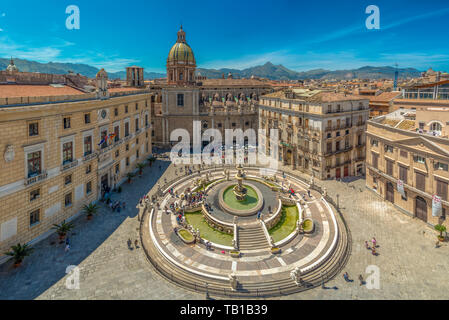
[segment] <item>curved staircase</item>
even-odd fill
[[[242,225],[238,225],[238,240],[239,250],[250,250],[269,249],[270,246],[265,235],[260,223],[252,223],[254,224]]]

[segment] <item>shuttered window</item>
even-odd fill
[[[406,167],[400,166],[399,167],[399,179],[401,180],[405,183],[407,183],[407,171],[408,171]]]
[[[378,167],[378,157],[380,156],[376,155],[378,154],[372,153],[372,166],[377,169]]]
[[[389,160],[386,160],[386,173],[391,176],[393,176],[393,162]]]
[[[449,183],[438,180],[436,180],[437,190],[437,195],[443,199],[441,200],[443,200],[447,201],[448,189],[448,184]]]
[[[425,175],[421,173],[417,172],[415,172],[416,178],[416,188],[422,191],[425,191]]]

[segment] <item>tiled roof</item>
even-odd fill
[[[81,95],[86,93],[68,86],[55,87],[48,85],[18,85],[12,84],[10,85],[0,85],[0,98],[26,97],[49,96],[77,95]]]
[[[297,100],[302,100],[310,102],[327,102],[350,101],[354,101],[370,99],[367,97],[360,96],[354,95],[346,95],[341,93],[327,92],[316,90],[311,91],[299,89],[299,90],[294,89],[296,94]],[[265,97],[278,98],[285,98],[285,91],[282,90],[265,95]]]
[[[250,79],[206,79],[204,80],[199,80],[201,81],[203,86],[224,86],[222,87],[231,86],[262,86],[269,87],[269,84],[266,83],[261,81]]]
[[[118,87],[116,88],[109,88],[108,91],[112,93],[115,92],[119,92],[134,91],[143,90],[138,88],[132,87]]]
[[[400,96],[401,94],[401,92],[396,91],[394,92],[384,92],[379,95],[371,97],[370,96],[370,101],[377,102],[388,102],[393,99]]]
[[[396,128],[404,130],[413,130],[415,127],[415,121],[411,120],[403,120]]]

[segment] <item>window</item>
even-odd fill
[[[127,157],[126,160],[126,166],[129,166],[129,157]]]
[[[91,123],[90,114],[91,113],[88,113],[84,115],[84,119],[86,125],[87,124]]]
[[[116,164],[115,169],[115,173],[118,174],[119,174],[120,170],[120,165],[118,164]]]
[[[137,117],[135,120],[135,127],[136,133],[139,129],[139,120]]]
[[[71,127],[70,120],[70,119],[71,118],[67,117],[63,119],[63,123],[64,129],[67,129]]]
[[[28,178],[41,174],[42,170],[41,165],[41,151],[37,151],[37,152],[28,153],[27,157],[28,171]]]
[[[36,122],[34,123],[30,123],[29,126],[29,136],[35,136],[39,135],[38,128],[38,123]]]
[[[40,198],[40,189],[37,189],[30,192],[30,202],[34,201],[35,200]]]
[[[86,183],[86,195],[90,194],[91,192],[92,194],[92,182],[90,181]]]
[[[327,153],[331,153],[332,151],[332,143],[330,142],[328,143],[327,144]]]
[[[220,128],[222,128],[222,124],[220,123],[218,123],[217,127]]]
[[[129,151],[129,144],[127,144],[126,147],[126,151]]]
[[[68,175],[66,176],[65,176],[64,180],[64,184],[67,185],[72,183],[72,175]]]
[[[86,168],[86,174],[92,173],[91,172],[91,165],[87,165]]]
[[[340,135],[340,131],[337,131],[336,133],[336,137],[339,137]]]
[[[419,129],[422,130],[424,129],[425,125],[425,123],[423,122],[419,122]]]
[[[393,161],[387,160],[386,161],[386,172],[389,176],[393,176]]]
[[[136,150],[136,158],[139,158],[139,150]]]
[[[345,133],[345,135],[349,135],[349,130],[346,130]]]
[[[128,113],[128,105],[126,105],[125,108],[125,113]]]
[[[332,137],[331,133],[327,133],[327,137],[328,139]]]
[[[149,125],[148,114],[145,114],[145,126],[148,126]]]
[[[417,172],[415,172],[416,180],[416,188],[422,191],[425,191],[425,175],[421,173]]]
[[[393,153],[394,148],[393,147],[389,145],[385,145],[385,146],[384,148],[385,152],[389,153]]]
[[[138,110],[138,103],[136,103],[135,106],[135,110]]]
[[[136,139],[136,143],[138,146],[139,142],[139,139],[137,137]]]
[[[115,108],[114,111],[114,115],[117,116],[118,116],[118,108]]]
[[[441,197],[442,200],[447,201],[448,197],[448,183],[437,179],[435,179],[436,181],[436,192],[437,196]]]
[[[84,139],[84,156],[86,156],[92,153],[92,136],[86,136]]]
[[[408,192],[404,191],[404,195],[401,194],[401,199],[405,201],[407,201],[407,193]]]
[[[372,139],[371,141],[371,145],[377,147],[378,145],[378,140]]]
[[[340,141],[336,141],[336,151],[339,151],[340,149]]]
[[[40,209],[39,209],[32,211],[30,214],[30,227],[31,227],[39,223],[40,221]]]
[[[332,106],[330,105],[328,105],[327,113],[332,113]]]
[[[65,207],[68,207],[72,205],[72,193],[69,193],[65,195],[64,201]]]
[[[441,124],[437,123],[439,122],[434,122],[430,125],[430,129],[431,131],[440,132],[442,131],[442,127]]]
[[[115,155],[116,158],[119,157],[119,150],[116,150]]]
[[[374,153],[372,153],[372,166],[377,169],[378,169],[378,161],[379,155]]]
[[[401,166],[399,166],[399,179],[403,181],[405,183],[407,183],[408,171],[409,170],[405,167]]]
[[[182,94],[177,94],[177,106],[184,106],[184,95]]]
[[[448,171],[448,164],[443,163],[439,162],[438,161],[435,165],[435,170],[439,170]]]
[[[408,152],[404,151],[405,150],[400,150],[400,156],[406,158],[408,157]]]
[[[73,161],[73,143],[71,142],[67,142],[63,144],[63,164],[69,163]]]
[[[119,126],[115,126],[114,129],[114,135],[115,133],[114,141],[117,142],[119,141],[120,137]]]
[[[232,127],[235,127],[236,125],[236,123],[232,123]]]
[[[125,137],[129,136],[129,122],[125,122]]]
[[[415,155],[414,160],[415,162],[425,164],[425,158],[419,155]]]

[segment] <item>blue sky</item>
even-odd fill
[[[109,0],[48,0],[44,1],[28,0],[2,0],[0,4],[0,57],[11,56],[45,62],[68,62],[85,63],[114,72],[122,70],[128,65],[137,64],[149,71],[164,72],[167,53],[176,40],[176,33],[181,22],[187,34],[187,40],[194,51],[198,66],[208,68],[244,68],[265,63],[269,61],[299,71],[321,68],[333,70],[355,68],[367,65],[378,66],[399,64],[400,67],[412,67],[424,70],[431,67],[437,70],[449,71],[449,1],[383,0],[358,1],[352,0],[322,1],[279,0],[275,1],[255,0],[150,1],[144,0],[113,1]],[[373,4],[380,8],[380,30],[369,30],[365,28],[366,7]],[[69,30],[65,28],[66,8],[70,5],[77,5],[80,10],[80,30]]]

